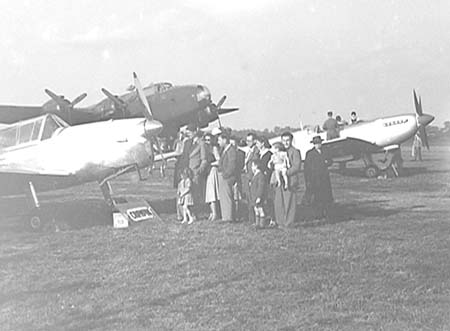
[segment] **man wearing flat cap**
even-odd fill
[[[327,158],[326,154],[322,148],[322,138],[319,136],[314,136],[311,142],[314,146],[314,147],[306,153],[304,168],[305,183],[306,189],[304,200],[312,203],[316,217],[321,218],[329,216],[328,213],[333,200],[332,190],[328,168],[331,164],[331,160]]]

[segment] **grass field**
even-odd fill
[[[0,330],[323,330],[450,330],[450,147],[436,147],[425,154],[423,163],[404,162],[409,171],[406,177],[391,179],[364,179],[358,170],[350,169],[347,177],[333,172],[332,179],[336,204],[333,220],[328,222],[308,222],[288,231],[276,230],[256,231],[246,223],[233,225],[201,221],[191,226],[182,226],[176,223],[169,199],[175,196],[168,179],[138,184],[129,177],[123,177],[112,183],[116,193],[132,192],[145,195],[162,213],[163,222],[144,222],[123,230],[114,230],[108,222],[108,213],[95,184],[44,195],[44,202],[57,211],[60,231],[36,234],[24,230],[16,219],[7,216],[0,224]],[[3,199],[0,203],[3,215],[17,211],[21,201],[17,199]]]

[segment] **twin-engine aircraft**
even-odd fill
[[[36,192],[64,188],[90,182],[97,181],[107,202],[113,204],[110,191],[109,180],[127,172],[135,170],[139,173],[139,169],[150,166],[155,155],[153,145],[159,146],[156,137],[163,129],[163,124],[155,119],[136,74],[134,72],[134,81],[141,112],[144,118],[128,118],[91,123],[74,126],[70,126],[63,120],[55,114],[47,114],[12,124],[0,129],[0,195],[27,194],[36,207],[30,215],[30,222],[33,227],[41,226],[43,216],[39,209],[40,204]]]
[[[427,125],[433,121],[434,117],[423,112],[421,99],[418,99],[415,91],[413,91],[415,109],[416,113],[399,115],[376,119],[342,127],[339,133],[339,137],[323,142],[323,149],[333,161],[339,163],[342,170],[347,162],[362,159],[365,165],[364,171],[366,176],[370,178],[375,177],[383,170],[389,168],[395,159],[395,155],[399,150],[401,144],[414,136],[417,131],[420,132],[424,145],[429,148],[428,141],[425,129]],[[314,147],[311,142],[313,136],[319,135],[326,141],[326,132],[319,133],[307,130],[302,130],[293,133],[294,137],[293,145],[300,150],[303,158],[307,151]],[[386,154],[382,161],[376,163],[373,158],[373,154],[382,153]],[[279,137],[270,141],[273,142],[279,140]]]
[[[55,114],[70,125],[76,125],[112,119],[116,119],[142,117],[141,106],[135,86],[131,86],[129,92],[119,96],[102,87],[102,90],[106,98],[91,106],[78,108],[74,107],[88,95],[83,93],[72,101],[47,89],[44,91],[51,99],[42,106],[18,106],[0,105],[0,123],[10,124],[15,122],[32,118],[45,114]],[[206,127],[209,123],[219,119],[220,115],[238,110],[238,108],[221,108],[226,98],[224,95],[216,105],[211,99],[211,94],[208,88],[202,85],[189,85],[175,86],[170,83],[164,82],[149,85],[143,89],[144,95],[152,109],[154,118],[162,123],[164,127],[162,135],[175,135],[179,127],[191,123],[195,123],[200,127]]]

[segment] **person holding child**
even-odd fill
[[[281,136],[282,142],[286,150],[289,160],[290,168],[288,168],[286,173],[288,178],[288,188],[286,191],[283,186],[275,188],[274,211],[276,222],[280,228],[286,228],[294,226],[296,219],[297,197],[300,183],[299,178],[301,166],[301,158],[300,151],[293,146],[293,135],[289,132],[284,132]]]
[[[269,167],[274,169],[270,183],[271,184],[278,187],[282,187],[287,191],[289,184],[287,173],[288,168],[290,168],[290,163],[288,155],[285,148],[281,142],[277,142],[273,144],[274,151],[269,162]]]
[[[178,184],[177,197],[177,205],[178,215],[183,217],[182,218],[181,224],[192,224],[194,221],[194,216],[191,210],[194,204],[193,194],[192,171],[188,168],[184,168],[181,173],[181,178]]]

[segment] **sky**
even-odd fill
[[[208,86],[216,103],[223,94],[228,96],[225,107],[240,107],[240,111],[222,117],[222,124],[236,128],[270,129],[276,126],[323,123],[329,109],[347,119],[354,108],[363,120],[413,111],[412,89],[416,88],[422,97],[424,111],[437,117],[433,124],[441,126],[450,116],[450,2],[417,0],[353,0],[242,0],[126,1],[120,0],[98,1],[94,0],[22,1],[0,0],[0,104],[41,105],[49,99],[43,90],[47,88],[72,99],[85,91],[89,95],[79,106],[94,104],[105,96],[99,90],[103,87],[121,94],[132,81],[132,72],[136,71],[144,85],[154,82],[167,81],[177,84],[202,84]]]

